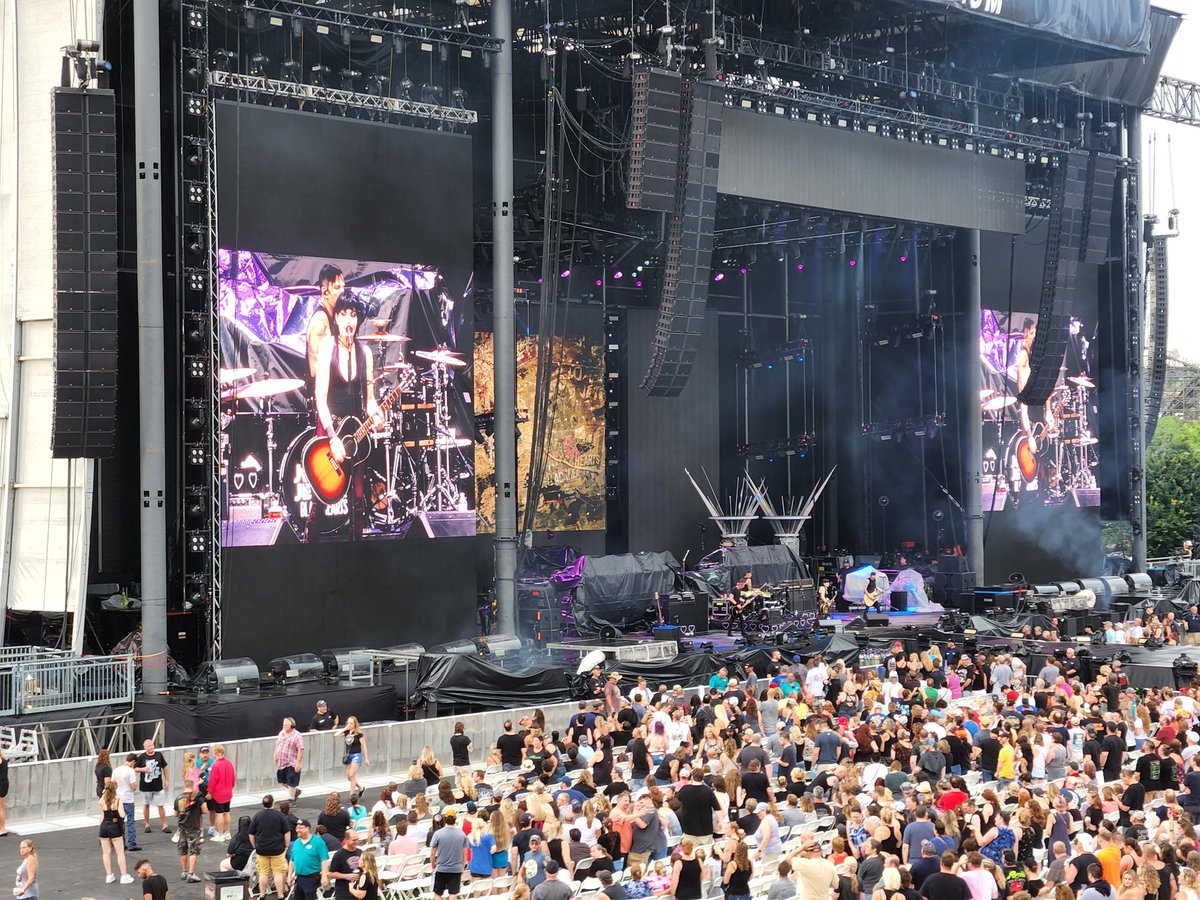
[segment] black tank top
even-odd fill
[[[750,894],[749,883],[752,871],[751,869],[743,870],[735,867],[724,889],[725,896],[744,896]]]
[[[699,900],[703,894],[702,888],[701,865],[698,859],[680,859],[681,865],[677,888],[675,895],[676,900]]]
[[[354,357],[353,378],[348,381],[344,379],[338,362],[341,349],[341,344],[335,344],[330,364],[327,404],[331,414],[335,420],[350,416],[363,416],[365,408],[365,351],[356,342],[353,348]]]

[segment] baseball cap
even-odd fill
[[[923,854],[934,855],[936,852],[936,848],[932,841],[926,840],[921,841],[921,851]]]
[[[199,748],[199,752],[208,752],[210,751],[210,747],[208,745],[204,745]]]
[[[533,819],[531,813],[525,812],[527,813],[521,813],[518,818],[519,825],[527,825],[532,823]]]
[[[473,813],[477,812],[478,807],[475,801],[468,800],[465,805],[466,811],[473,814]]]
[[[559,868],[557,861],[550,859],[544,864],[544,873],[549,876],[553,876],[558,872]]]
[[[327,702],[323,699],[321,699],[317,701],[316,706],[318,707],[327,706]]]
[[[448,819],[456,818],[458,810],[455,806],[451,805],[444,808],[442,811],[443,816]]]
[[[296,825],[299,826],[311,827],[309,821],[305,819],[301,818],[302,819],[297,819]]]

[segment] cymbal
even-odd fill
[[[983,403],[983,411],[997,411],[1011,405],[1015,404],[1018,399],[1014,396],[997,396]]]
[[[260,399],[290,392],[303,387],[304,379],[278,379],[266,379],[232,388],[223,392],[221,396],[221,400],[239,400]]]
[[[458,367],[466,367],[466,362],[460,358],[455,352],[446,350],[436,350],[434,351],[415,351],[414,355],[418,357],[434,363]]]
[[[384,342],[407,342],[411,340],[409,336],[389,334],[373,334],[371,335],[359,335],[357,339],[361,341]]]
[[[219,382],[222,384],[228,384],[246,378],[250,377],[257,373],[257,369],[250,367],[242,367],[240,368],[223,368],[219,370]]]
[[[981,401],[991,395],[997,392],[993,390],[986,388],[982,388],[980,391],[980,397]]]
[[[437,449],[461,448],[472,445],[472,440],[468,438],[460,438],[438,437],[435,445]]]
[[[1067,380],[1075,385],[1090,389],[1094,389],[1096,386],[1092,380],[1086,376],[1080,375],[1082,376],[1076,376],[1068,377]]]
[[[386,372],[410,371],[416,369],[411,363],[396,363],[383,366],[381,371]]]
[[[376,318],[368,320],[378,332],[384,332],[390,323],[390,320],[386,318]]]

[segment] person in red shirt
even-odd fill
[[[960,776],[953,776],[945,789],[941,791],[936,805],[944,812],[958,809],[968,798],[965,782]]]
[[[215,814],[216,840],[230,840],[230,808],[236,780],[236,773],[232,763],[226,756],[226,750],[223,744],[215,744],[211,747],[214,759],[209,771],[206,799],[210,810]]]

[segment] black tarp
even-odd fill
[[[645,621],[654,593],[669,593],[674,587],[678,562],[671,553],[646,552],[642,553],[582,558],[574,565],[578,572],[578,582],[572,592],[571,610],[579,635],[595,635],[605,624],[622,628]]]
[[[1128,606],[1125,611],[1124,620],[1128,622],[1140,617],[1144,622],[1152,613],[1164,618],[1169,613],[1174,611],[1178,617],[1188,611],[1190,603],[1180,598],[1157,597],[1159,598],[1149,598]]]
[[[1031,629],[1038,626],[1045,628],[1050,625],[1050,618],[1044,615],[1030,614],[1021,614],[1002,618],[993,618],[977,615],[970,617],[972,626],[976,631],[978,635],[985,636],[1001,635],[1006,637],[1011,634],[1019,631],[1028,624]]]
[[[1150,18],[1147,55],[1143,56],[1086,61],[1062,65],[1036,67],[1019,72],[1023,77],[1046,84],[1071,87],[1086,95],[1108,99],[1141,107],[1147,105],[1151,99],[1167,54],[1181,21],[1181,16],[1155,8]]]
[[[635,680],[640,676],[645,677],[649,685],[656,686],[660,684],[692,686],[707,682],[710,676],[728,663],[725,656],[712,653],[688,653],[675,655],[672,659],[644,661],[623,660],[611,662],[608,667],[609,671],[617,671],[622,677],[621,685],[623,692],[627,690],[627,679]]]
[[[513,671],[500,668],[478,657],[458,654],[425,654],[419,658],[417,682],[413,698],[415,704],[461,704],[483,709],[499,709],[559,702],[569,699],[571,690],[566,671],[558,666],[534,667]]]
[[[1195,603],[1200,603],[1200,579],[1191,578],[1184,586],[1177,598],[1180,601],[1188,605]]]
[[[706,556],[706,565],[696,573],[719,592],[727,592],[745,571],[751,571],[755,586],[791,582],[807,577],[806,567],[784,545],[774,544],[739,548],[732,547],[722,548]]]
[[[960,10],[984,21],[1050,34],[1066,42],[1096,46],[1131,55],[1142,55],[1148,51],[1150,8],[1150,0],[916,0],[919,4]]]

